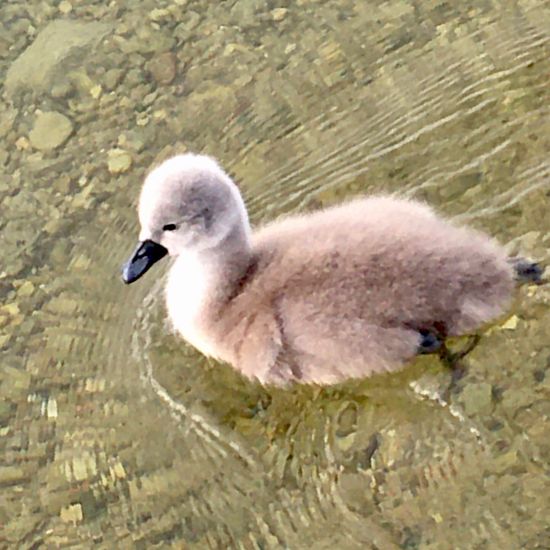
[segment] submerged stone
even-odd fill
[[[118,174],[126,172],[130,168],[132,160],[131,155],[127,152],[121,149],[116,148],[108,151],[108,169],[111,174]]]
[[[82,508],[81,504],[77,503],[78,504],[70,505],[60,510],[60,516],[61,520],[67,523],[77,523],[83,520],[83,515]]]
[[[147,63],[147,67],[156,82],[160,84],[168,84],[172,82],[176,74],[176,56],[171,52],[165,52],[155,56]]]
[[[267,2],[264,0],[238,0],[233,5],[231,9],[231,17],[232,23],[241,26],[247,26],[256,24],[258,21],[257,13],[265,13],[267,10]]]
[[[14,109],[2,109],[1,113],[0,122],[0,138],[5,137],[12,128],[17,116],[17,111]]]
[[[1,374],[3,381],[3,391],[12,398],[26,393],[30,386],[31,380],[31,376],[27,371],[6,365],[2,369]]]
[[[112,90],[116,88],[124,75],[124,71],[122,69],[114,68],[107,71],[103,77],[103,81],[104,85],[107,90]]]
[[[33,127],[29,135],[30,142],[33,147],[39,150],[46,151],[55,149],[64,143],[72,133],[73,127],[71,120],[60,113],[53,111],[39,114],[36,119]]]
[[[26,281],[21,284],[17,291],[17,296],[20,298],[31,296],[34,292],[35,288],[34,284],[30,281]]]
[[[491,384],[484,382],[479,383],[473,383],[466,386],[465,387],[461,395],[460,400],[463,404],[465,411],[467,415],[484,414],[489,414],[492,409],[492,388]]]
[[[276,8],[271,11],[271,14],[273,21],[278,22],[282,21],[286,16],[288,12],[288,8]]]
[[[20,312],[19,306],[16,302],[12,302],[6,304],[1,307],[1,311],[6,313],[11,316],[15,316],[19,314]]]
[[[47,311],[63,317],[69,317],[73,315],[78,310],[79,306],[79,302],[75,300],[64,295],[60,295],[52,298],[44,307]]]
[[[66,0],[63,0],[59,3],[58,8],[61,13],[66,14],[70,13],[72,10],[72,4]]]
[[[47,25],[37,36],[33,43],[13,62],[7,72],[4,87],[9,96],[20,89],[31,89],[36,92],[49,90],[55,82],[57,78],[61,78],[71,67],[82,67],[83,57],[90,52],[111,29],[111,25],[103,22],[81,22],[70,20],[56,20]]]
[[[16,466],[9,466],[0,468],[0,486],[8,486],[22,483],[26,481],[29,477],[27,473],[23,469]]]
[[[48,419],[56,419],[58,415],[58,411],[57,402],[54,397],[50,397],[47,404],[46,413]]]
[[[12,405],[5,401],[0,401],[0,426],[2,426],[6,424],[12,415],[13,413]],[[0,348],[1,346],[1,336],[0,338]]]
[[[510,330],[515,330],[517,327],[519,319],[517,315],[513,315],[507,319],[500,327],[501,329]]]

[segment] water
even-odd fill
[[[0,68],[3,84],[0,123],[1,266],[0,346],[2,355],[0,419],[2,442],[0,521],[3,547],[194,548],[549,548],[550,314],[548,286],[522,289],[510,318],[489,330],[466,362],[467,374],[455,385],[439,361],[425,357],[401,373],[326,389],[299,387],[285,391],[260,388],[185,346],[165,325],[160,282],[150,275],[128,289],[120,284],[119,268],[137,238],[136,200],[143,176],[151,164],[182,150],[204,151],[217,157],[241,185],[255,223],[289,212],[316,208],[362,192],[395,191],[427,200],[439,210],[486,231],[515,250],[548,263],[550,238],[549,132],[550,14],[547,2],[412,3],[408,2],[207,2],[201,1],[98,3],[65,0],[59,3],[5,3],[0,6]]]

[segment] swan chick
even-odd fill
[[[501,246],[479,231],[457,226],[439,216],[424,203],[387,196],[364,197],[309,214],[289,216],[252,231],[243,199],[235,183],[211,157],[185,153],[167,160],[151,171],[143,184],[138,209],[141,228],[139,245],[123,269],[123,282],[134,282],[166,255],[173,258],[166,286],[166,305],[172,324],[182,337],[204,354],[229,363],[247,377],[265,384],[284,385],[293,382],[326,385],[398,369],[419,353],[435,353],[447,336],[467,334],[503,314],[510,306],[516,278],[521,274],[533,280],[541,275],[541,269],[526,261],[512,262]]]

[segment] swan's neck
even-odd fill
[[[208,328],[213,326],[219,316],[220,310],[234,292],[249,268],[252,260],[252,254],[247,227],[237,227],[228,236],[212,248],[195,252],[184,253],[177,257],[169,274],[166,293],[168,311],[175,328],[182,334],[184,338],[207,355],[219,356],[212,341],[210,341]]]
[[[248,227],[239,226],[234,229],[214,247],[197,253],[195,261],[202,266],[202,271],[205,278],[211,284],[212,298],[223,298],[226,293],[231,293],[235,284],[240,280],[249,267],[252,255]]]

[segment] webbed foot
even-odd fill
[[[544,273],[544,267],[542,267],[537,263],[525,258],[518,257],[514,257],[509,259],[510,262],[514,268],[516,280],[520,283],[535,284],[540,284],[543,282],[542,277]]]
[[[420,342],[417,349],[417,354],[429,354],[438,352],[442,348],[443,344],[443,340],[439,338],[436,334],[427,330],[419,330],[420,338]]]

